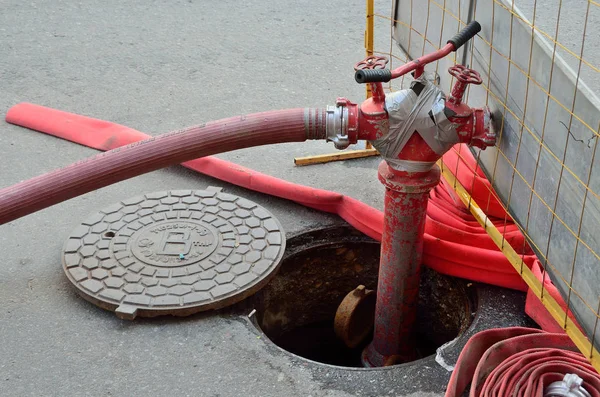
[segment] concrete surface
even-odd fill
[[[340,94],[359,101],[364,97],[363,87],[354,83],[352,65],[363,57],[364,1],[215,1],[183,0],[161,1],[138,0],[30,1],[0,1],[0,114],[18,102],[26,101],[113,121],[153,134],[232,115],[270,109],[331,104]],[[314,212],[281,200],[252,193],[174,166],[105,188],[20,219],[0,227],[0,303],[0,396],[332,396],[391,395],[431,397],[443,394],[393,389],[393,372],[383,378],[374,371],[362,376],[363,387],[354,387],[352,372],[327,382],[327,370],[312,370],[258,338],[243,321],[225,314],[208,313],[184,319],[171,318],[126,322],[80,299],[62,273],[59,250],[72,229],[89,214],[119,200],[146,192],[169,189],[223,186],[227,192],[242,195],[272,210],[290,236],[318,226],[340,223],[336,217]],[[290,144],[232,152],[221,157],[288,180],[345,193],[381,209],[384,192],[376,177],[377,158],[295,169],[293,157],[335,151],[331,145],[320,143]],[[0,186],[7,186],[96,153],[92,150],[0,122]],[[385,377],[386,387],[376,387]]]

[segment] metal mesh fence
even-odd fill
[[[501,201],[516,223],[544,267],[543,277],[550,277],[566,302],[566,313],[544,290],[544,284],[533,278],[520,255],[524,247],[513,247],[501,236],[493,236],[494,226],[488,229],[509,259],[559,323],[598,369],[600,365],[596,350],[600,345],[600,232],[600,156],[596,156],[600,126],[600,100],[596,95],[600,88],[600,2],[591,0],[392,0],[375,2],[375,9],[368,17],[372,18],[375,34],[373,54],[389,56],[393,67],[442,47],[446,41],[473,19],[481,24],[482,30],[476,38],[456,53],[426,68],[438,81],[444,92],[449,92],[454,80],[445,70],[456,63],[462,63],[480,72],[484,82],[479,86],[470,86],[465,99],[471,107],[486,105],[503,115],[504,120],[496,147],[484,151],[474,150],[478,168],[484,171]],[[387,90],[400,89],[405,82],[400,79],[389,83]],[[567,316],[572,312],[583,329],[583,335]],[[468,196],[467,202],[486,211],[487,202],[473,203]],[[455,170],[443,169],[451,180]],[[463,187],[454,179],[456,191]],[[487,226],[487,218],[480,221]]]

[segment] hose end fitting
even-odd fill
[[[335,106],[327,106],[326,113],[326,142],[333,142],[336,149],[342,150],[346,149],[349,145],[357,142],[358,128],[357,115],[358,109],[357,105],[344,98],[337,98]]]
[[[326,121],[325,110],[321,108],[304,108],[304,126],[307,140],[311,140],[326,139]]]

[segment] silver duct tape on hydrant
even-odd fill
[[[446,98],[444,93],[435,85],[422,76],[411,83],[411,89],[394,92],[386,95],[385,105],[389,116],[389,130],[383,137],[372,142],[373,146],[378,150],[391,167],[399,171],[416,172],[426,172],[433,166],[435,162],[427,162],[400,160],[398,156],[412,135],[416,131],[431,148],[435,152],[441,155],[460,140],[453,123],[449,121],[444,113]],[[424,86],[419,95],[412,89],[417,83]]]

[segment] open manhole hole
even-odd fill
[[[345,367],[361,367],[361,352],[372,337],[367,338],[365,343],[353,349],[347,348],[335,335],[333,326],[336,310],[346,295],[360,284],[370,289],[376,289],[379,263],[379,243],[349,228],[333,228],[308,233],[288,240],[288,247],[279,272],[266,287],[257,293],[251,300],[255,310],[255,324],[278,346],[294,354],[316,362]],[[466,281],[445,276],[424,267],[422,276],[415,333],[417,351],[419,359],[434,354],[437,348],[459,336],[470,326],[476,303],[476,294]]]

